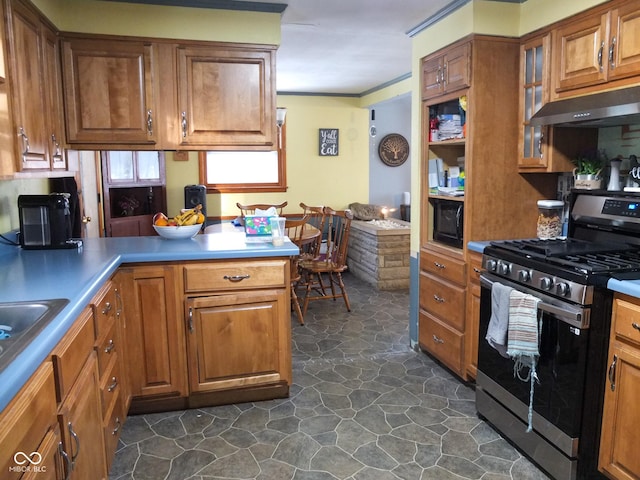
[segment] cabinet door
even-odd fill
[[[20,480],[58,480],[64,478],[64,462],[63,457],[60,451],[62,448],[60,431],[58,425],[48,431],[37,451],[41,455],[42,461],[37,465],[35,465],[22,476]]]
[[[611,11],[611,32],[609,42],[609,72],[608,79],[611,80],[637,75],[640,70],[640,39],[637,34],[640,30],[640,9],[636,3],[631,3],[615,9]]]
[[[599,456],[599,469],[605,473],[611,478],[629,480],[640,478],[640,457],[638,453],[638,446],[640,442],[640,419],[638,415],[637,401],[640,396],[640,351],[614,342],[610,357],[609,380],[606,388]]]
[[[166,266],[143,266],[120,269],[119,276],[124,311],[127,319],[124,343],[127,354],[127,362],[131,367],[128,373],[130,391],[133,397],[155,396],[187,396],[185,354],[186,350],[184,334],[183,311],[177,301],[176,277],[175,266]]]
[[[18,454],[19,461],[24,460],[20,452],[28,456],[33,452],[43,453],[38,450],[51,426],[55,424],[56,416],[56,403],[54,377],[51,362],[44,362],[32,376],[12,401],[0,414],[0,466],[3,479],[17,480],[22,474],[20,467],[14,460],[14,455]],[[42,464],[52,469],[54,465]]]
[[[153,45],[139,41],[113,41],[77,38],[71,39],[63,39],[63,69],[67,132],[67,139],[70,144],[153,144],[156,140],[154,125],[155,103],[152,71]]]
[[[11,18],[9,41],[12,62],[12,83],[15,131],[17,135],[18,149],[21,160],[21,169],[49,169],[48,144],[49,133],[46,124],[46,115],[42,113],[48,111],[48,106],[45,101],[44,93],[46,85],[41,66],[43,61],[43,47],[41,43],[41,23],[37,14],[27,7],[19,0],[13,0],[9,2]]]
[[[580,21],[571,23],[559,28],[554,32],[555,38],[553,47],[555,83],[556,92],[605,82],[607,77],[607,47],[609,14],[596,14],[588,17]]]
[[[441,54],[435,57],[425,59],[422,64],[422,99],[425,100],[435,97],[443,93],[444,89],[443,76],[443,64],[444,58]]]
[[[445,84],[444,88],[447,93],[470,86],[470,57],[471,47],[470,43],[466,43],[453,48],[447,51],[443,67],[444,71],[444,78]]]
[[[258,147],[272,147],[275,143],[275,53],[270,50],[261,50],[200,46],[180,46],[177,51],[178,71],[178,83],[177,87],[179,112],[176,121],[181,127],[179,146],[210,146],[231,147],[235,146]]]
[[[102,416],[100,400],[96,354],[92,352],[85,363],[79,376],[60,408],[58,417],[63,439],[64,450],[70,458],[72,465],[72,470],[69,478],[81,480],[90,479],[106,479],[105,450],[102,423]]]
[[[201,392],[280,382],[288,382],[290,378],[290,364],[286,352],[289,348],[289,331],[282,319],[289,318],[285,290],[269,290],[189,299],[187,303],[188,317],[187,321],[190,382],[191,391]]]
[[[44,65],[46,82],[45,83],[45,96],[48,107],[46,111],[47,123],[49,129],[47,132],[47,138],[49,149],[51,168],[55,170],[66,170],[67,164],[63,148],[64,143],[63,112],[62,92],[60,60],[58,39],[55,31],[43,25],[43,39]]]
[[[465,325],[465,355],[466,373],[468,378],[475,378],[477,371],[478,345],[481,289],[480,284],[480,276],[482,265],[482,255],[477,252],[470,252],[468,261],[469,265],[467,284],[466,314]]]

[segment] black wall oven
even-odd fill
[[[579,480],[606,479],[597,469],[602,414],[607,371],[607,358],[613,293],[605,287],[611,277],[640,279],[640,196],[619,192],[585,191],[573,190],[570,209],[569,237],[546,240],[528,239],[493,242],[484,250],[481,280],[480,321],[478,344],[478,369],[476,381],[476,404],[478,412],[552,477],[559,480]],[[537,370],[539,381],[534,385],[532,431],[527,431],[531,384],[514,377],[514,360],[504,357],[486,341],[486,336],[493,308],[501,308],[499,296],[492,297],[492,287],[497,284],[537,297],[540,328]]]

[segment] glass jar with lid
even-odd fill
[[[551,239],[556,238],[562,235],[562,222],[564,203],[558,200],[539,200],[537,203],[538,209],[537,232],[537,237],[540,239]]]

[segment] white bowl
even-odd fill
[[[169,239],[180,239],[191,238],[195,236],[200,230],[203,224],[194,224],[196,225],[180,226],[159,226],[153,225],[153,227],[158,234],[163,237]]]

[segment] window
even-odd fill
[[[276,192],[286,192],[286,149],[282,146],[286,144],[285,126],[283,126],[280,138],[278,151],[204,151],[199,153],[200,183],[206,186],[208,193]]]

